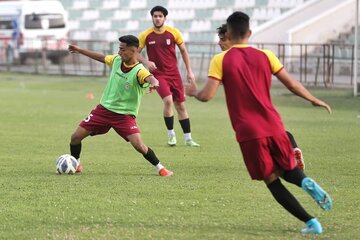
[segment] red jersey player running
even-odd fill
[[[252,179],[264,181],[274,198],[291,214],[306,224],[306,228],[301,231],[303,233],[318,234],[322,233],[322,227],[319,221],[307,212],[281,182],[279,177],[304,189],[317,203],[323,210],[330,210],[332,203],[330,196],[312,179],[305,176],[304,172],[296,166],[292,146],[286,133],[281,118],[272,103],[270,93],[272,73],[293,93],[309,101],[312,105],[322,107],[331,113],[331,108],[324,102],[316,98],[288,73],[278,59],[271,51],[254,48],[248,45],[248,40],[251,34],[249,27],[249,18],[245,13],[235,12],[227,18],[228,35],[233,47],[228,50],[214,56],[210,64],[207,83],[202,90],[198,91],[195,82],[186,87],[186,95],[193,96],[201,101],[207,101],[213,98],[221,82],[223,83],[229,115],[237,139],[239,143],[245,164]]]
[[[147,53],[149,61],[140,56],[140,60],[151,72],[159,81],[159,88],[156,89],[164,103],[163,114],[168,133],[168,145],[175,146],[177,142],[174,129],[174,120],[173,105],[178,113],[178,118],[184,134],[185,142],[187,146],[197,147],[201,146],[192,139],[191,134],[190,122],[185,103],[185,95],[181,77],[177,65],[177,60],[176,56],[175,45],[179,47],[187,72],[187,81],[194,82],[195,78],[190,65],[190,59],[180,32],[175,28],[164,25],[168,13],[167,9],[161,6],[156,6],[150,10],[154,27],[149,28],[139,35],[139,52],[146,47]]]
[[[218,43],[221,49],[221,50],[225,51],[232,47],[232,44],[228,36],[228,34],[226,34],[227,30],[227,26],[226,24],[222,24],[217,30],[218,35],[219,39]],[[305,170],[305,164],[301,149],[299,148],[293,135],[288,131],[286,131],[286,132],[293,147],[295,158],[297,165],[301,170]]]

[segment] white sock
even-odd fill
[[[175,136],[175,132],[174,129],[170,129],[172,130],[168,130],[168,136]]]
[[[185,133],[184,135],[185,141],[188,141],[192,139],[191,137],[191,133]]]
[[[158,171],[159,171],[163,168],[165,167],[160,163],[159,163],[155,166],[157,170]]]

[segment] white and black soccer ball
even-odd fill
[[[68,154],[64,154],[59,157],[56,162],[56,172],[60,174],[74,174],[76,171],[79,164],[78,162],[72,155]]]

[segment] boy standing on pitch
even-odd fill
[[[167,9],[161,6],[154,6],[150,12],[152,17],[153,27],[146,30],[139,35],[139,39],[140,43],[139,52],[146,47],[147,53],[149,60],[145,59],[140,54],[140,60],[159,81],[159,88],[156,89],[164,104],[163,111],[163,115],[168,134],[168,146],[175,146],[177,142],[174,127],[174,120],[173,105],[178,113],[179,122],[183,131],[186,145],[192,147],[199,147],[200,145],[193,140],[191,135],[190,120],[186,109],[185,102],[186,101],[181,76],[178,68],[175,48],[176,44],[180,50],[187,72],[187,81],[194,82],[195,78],[191,68],[189,56],[184,42],[178,29],[164,25],[168,13]]]
[[[186,89],[187,96],[193,96],[197,99],[204,102],[212,99],[221,82],[224,88],[227,106],[231,122],[241,149],[245,164],[252,179],[264,181],[274,198],[291,214],[306,224],[306,228],[302,229],[301,233],[318,234],[322,233],[322,226],[316,218],[308,213],[282,183],[279,177],[304,189],[316,202],[323,210],[331,210],[332,202],[330,196],[312,179],[306,176],[296,165],[292,147],[279,114],[271,102],[270,91],[272,73],[293,93],[309,101],[312,105],[322,107],[331,113],[330,106],[315,97],[298,82],[288,74],[279,60],[271,51],[254,48],[248,45],[248,40],[251,34],[248,15],[241,12],[235,12],[227,18],[228,33],[232,47],[228,50],[214,56],[210,64],[208,76],[209,78],[203,89],[197,90],[196,83],[190,83]]]
[[[114,55],[106,55],[81,48],[75,45],[69,45],[69,51],[72,53],[79,53],[93,59],[106,64],[111,67],[111,73],[99,104],[80,124],[71,137],[70,148],[71,155],[80,160],[81,145],[82,140],[90,135],[93,136],[107,133],[112,128],[123,138],[127,141],[130,141],[131,145],[148,161],[156,168],[160,176],[172,176],[173,172],[165,168],[159,161],[152,149],[146,146],[143,142],[135,119],[138,114],[141,99],[148,89],[152,90],[159,87],[159,82],[142,64],[138,62],[138,50],[139,42],[137,37],[130,35],[126,35],[119,38],[120,41],[118,54]],[[82,172],[82,167],[80,164],[77,172]]]

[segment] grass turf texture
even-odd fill
[[[187,104],[192,124],[193,138],[201,144],[200,148],[185,147],[179,123],[175,122],[178,144],[175,148],[166,146],[167,137],[162,115],[162,104],[156,93],[145,96],[137,120],[145,143],[152,148],[165,166],[174,171],[175,176],[171,178],[159,178],[152,166],[127,143],[117,136],[112,129],[107,135],[84,139],[81,160],[85,170],[81,175],[65,176],[55,174],[55,161],[58,156],[69,152],[68,145],[71,134],[78,124],[99,102],[107,78],[40,76],[7,73],[1,72],[0,84],[1,129],[0,134],[0,182],[1,186],[0,203],[0,239],[304,239],[299,232],[305,225],[293,217],[277,204],[263,183],[250,180],[244,164],[229,121],[223,96],[223,89],[219,89],[214,101],[204,104],[189,98]],[[273,87],[273,100],[284,120],[287,130],[293,133],[305,157],[307,175],[314,178],[332,197],[334,202],[333,211],[323,212],[304,191],[292,185],[285,183],[308,211],[319,219],[323,225],[324,233],[320,236],[311,236],[311,239],[360,239],[358,228],[360,217],[357,213],[359,208],[359,168],[360,124],[359,113],[360,99],[351,97],[351,90],[311,89],[314,94],[332,105],[334,113],[329,116],[324,110],[312,107],[309,103],[288,93],[284,87]],[[86,92],[93,92],[95,98],[91,100],[85,98]]]

